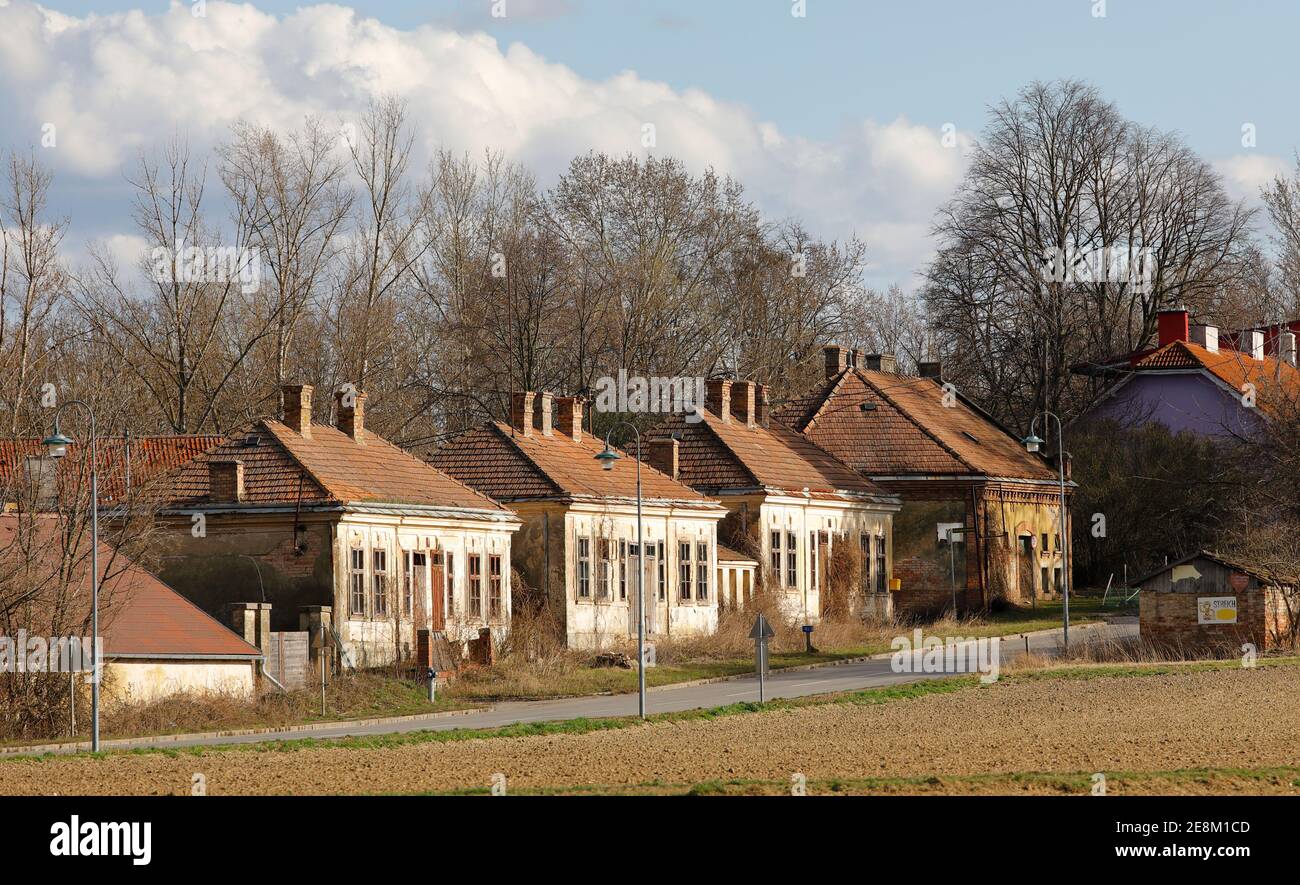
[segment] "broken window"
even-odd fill
[[[494,554],[489,556],[489,618],[498,619],[502,617],[503,603],[503,565],[501,556]]]
[[[876,592],[881,593],[887,592],[887,584],[888,576],[886,536],[878,534],[875,538],[875,574]]]
[[[468,603],[469,615],[474,618],[482,618],[483,577],[482,572],[482,559],[480,555],[472,553],[467,556],[468,561],[469,599]]]

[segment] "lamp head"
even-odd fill
[[[600,462],[602,469],[608,471],[613,469],[615,462],[621,458],[619,454],[610,448],[607,442],[605,449],[593,457]]]
[[[1028,452],[1033,453],[1039,452],[1045,441],[1035,434],[1031,433],[1031,435],[1025,438],[1023,442]]]
[[[67,453],[67,447],[74,441],[61,433],[56,428],[53,434],[42,441],[42,445],[46,446],[49,457],[53,459],[59,459],[65,457]]]

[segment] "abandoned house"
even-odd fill
[[[251,699],[259,687],[259,663],[262,653],[103,539],[99,544],[100,608],[99,632],[103,640],[102,687],[105,703],[143,703],[180,693],[212,693]],[[22,574],[29,590],[35,591],[34,601],[12,611],[0,634],[69,640],[86,637],[80,651],[68,645],[59,647],[60,663],[49,657],[49,668],[88,672],[93,666],[93,646],[90,642],[90,540],[84,526],[70,530],[53,515],[0,514],[0,568],[8,575]]]
[[[939,363],[920,363],[918,377],[899,373],[892,355],[867,355],[832,345],[824,348],[825,380],[814,389],[779,406],[773,416],[902,500],[901,510],[894,516],[891,574],[901,583],[894,603],[901,612],[935,612],[955,605],[959,610],[983,609],[1000,598],[1019,603],[1057,593],[1062,585],[1065,547],[1070,544],[1069,518],[1063,538],[1060,528],[1060,493],[1055,463],[1028,452],[1014,434],[942,381]]]
[[[414,457],[364,428],[365,393],[342,391],[336,397],[337,426],[312,422],[312,387],[295,385],[282,388],[283,418],[260,420],[172,472],[160,516],[169,530],[170,550],[161,574],[172,585],[219,618],[234,604],[270,603],[272,631],[297,630],[304,611],[336,630],[347,658],[359,668],[413,658],[420,629],[445,632],[452,641],[474,640],[485,627],[501,639],[510,618],[511,537],[521,522],[506,508]]]
[[[706,406],[689,416],[674,415],[648,433],[647,457],[651,465],[702,493],[720,500],[729,513],[719,529],[723,543],[761,563],[762,582],[775,593],[785,615],[808,623],[850,614],[888,618],[891,614],[889,587],[892,521],[902,502],[803,436],[768,418],[767,391],[752,381],[708,380]],[[726,586],[724,598],[746,599]]]
[[[513,508],[525,524],[513,547],[515,568],[562,620],[569,646],[591,648],[621,644],[636,635],[637,504],[635,458],[621,457],[608,470],[594,457],[604,449],[604,442],[582,430],[583,403],[575,397],[552,398],[551,393],[517,392],[512,396],[511,423],[491,422],[462,433],[431,455],[433,465]],[[726,513],[721,505],[648,465],[641,465],[646,632],[652,638],[713,633],[717,624],[717,526]]]

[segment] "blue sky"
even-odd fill
[[[558,171],[563,156],[590,146],[609,148],[609,122],[625,104],[633,118],[673,103],[662,130],[663,153],[681,151],[693,165],[715,163],[739,176],[759,203],[775,214],[796,214],[817,232],[838,238],[855,232],[873,246],[873,282],[906,281],[925,257],[924,224],[960,173],[960,160],[950,163],[916,140],[950,122],[968,138],[984,125],[986,107],[1035,79],[1079,78],[1091,81],[1132,120],[1183,133],[1194,149],[1221,168],[1233,192],[1248,197],[1269,174],[1287,166],[1300,138],[1294,91],[1300,67],[1293,43],[1300,32],[1300,3],[1277,0],[1105,0],[1105,17],[1095,17],[1096,0],[881,1],[806,0],[806,18],[792,17],[792,0],[506,0],[506,18],[491,17],[492,0],[433,0],[426,2],[349,3],[358,18],[374,17],[395,35],[484,31],[497,41],[499,58],[448,58],[431,49],[431,71],[480,64],[491,66],[481,79],[493,83],[496,66],[519,67],[530,81],[556,76],[558,94],[566,94],[564,70],[573,72],[600,105],[601,127],[584,117],[568,142],[525,111],[498,105],[500,84],[492,89],[492,119],[476,119],[485,99],[461,82],[455,95],[461,111],[429,96],[429,122],[460,148],[491,140],[538,168],[544,181]],[[108,202],[121,194],[111,164],[71,151],[60,209],[87,216],[85,235],[104,235],[118,223]],[[115,0],[51,0],[42,6],[81,19],[137,9],[155,23],[167,14],[168,3]],[[7,98],[0,80],[0,130],[29,127],[77,100],[48,94],[30,114],[15,89]],[[217,138],[219,120],[155,112],[154,121],[135,117],[128,106],[120,115],[134,127],[133,147],[149,141],[149,127],[198,130],[197,139]],[[305,68],[322,63],[352,70],[372,63],[305,39],[304,48],[284,50]],[[256,12],[277,17],[291,36],[302,30],[285,19],[303,4],[281,0],[256,0]],[[284,97],[268,96],[262,105],[228,99],[241,116],[283,112]],[[547,66],[545,73],[511,56],[511,44],[524,45]],[[778,132],[780,145],[732,149],[747,138],[768,141],[767,126]],[[113,71],[91,67],[70,82],[102,83]],[[298,101],[317,114],[332,107],[324,92]],[[76,65],[74,43],[65,41],[57,66]],[[637,79],[635,89],[605,88],[628,71]],[[1242,147],[1242,123],[1256,126],[1257,146]],[[401,82],[376,62],[370,81]],[[276,65],[265,49],[248,48],[257,64]],[[701,96],[726,107],[725,115],[692,99]],[[667,84],[671,100],[652,94],[657,84]],[[122,24],[115,34],[125,40],[137,29]],[[0,148],[22,146],[22,140],[0,138]],[[451,131],[467,114],[477,125]],[[235,113],[214,103],[208,116]],[[422,87],[439,91],[441,74]],[[183,55],[157,62],[184,66]],[[713,117],[728,118],[710,132]]]

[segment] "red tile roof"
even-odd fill
[[[118,656],[257,657],[260,651],[101,539],[99,547],[100,588],[100,627],[106,658]],[[72,562],[72,579],[64,584],[56,577],[64,560],[58,521],[48,516],[23,523],[15,514],[0,515],[0,563],[8,562],[7,571],[13,571],[18,564],[33,566],[32,584],[72,590],[73,600],[69,609],[76,621],[88,617],[91,608],[89,538],[85,538],[67,558]],[[38,632],[41,625],[33,624],[29,631]]]
[[[1257,360],[1242,352],[1229,349],[1222,349],[1212,352],[1194,342],[1174,341],[1143,356],[1134,356],[1133,369],[1138,372],[1154,372],[1176,370],[1204,370],[1235,391],[1242,392],[1246,383],[1253,383],[1257,389],[1259,406],[1267,411],[1269,407],[1269,389],[1280,384],[1288,398],[1300,397],[1300,371],[1289,363],[1273,358]]]
[[[804,436],[777,422],[771,422],[768,427],[750,425],[742,418],[732,417],[725,422],[712,411],[701,409],[695,413],[702,419],[693,423],[682,415],[674,415],[648,433],[648,439],[658,439],[676,435],[679,440],[679,480],[706,493],[729,489],[762,488],[797,494],[807,491],[817,495],[853,499],[872,497],[893,502],[895,498]]]
[[[528,437],[512,429],[509,424],[494,422],[469,430],[446,443],[431,456],[431,463],[497,499],[508,501],[551,498],[635,498],[635,460],[626,456],[615,463],[612,470],[605,471],[594,456],[605,448],[602,440],[584,432],[580,443],[556,429],[550,437],[535,429]],[[644,499],[678,502],[712,508],[720,507],[698,492],[647,465],[641,465],[642,490]]]
[[[244,465],[245,502],[251,504],[341,504],[358,503],[447,507],[508,512],[503,506],[367,430],[362,444],[330,425],[312,423],[310,437],[303,436],[277,420],[265,419],[236,434],[179,468],[173,475],[167,502],[173,506],[209,504],[209,461],[239,459]]]
[[[101,500],[111,503],[125,494],[129,452],[129,472],[132,486],[138,489],[223,441],[224,437],[217,435],[161,435],[157,436],[110,437],[98,440],[99,485]],[[38,438],[0,441],[0,486],[9,487],[10,481],[21,481],[24,461],[27,457],[45,455],[45,449]],[[61,472],[83,470],[89,447],[75,442],[68,447],[68,455],[59,461],[57,469]]]
[[[1048,480],[1054,477],[1042,459],[1027,452],[1016,437],[958,394],[952,406],[944,406],[944,390],[937,380],[849,367],[808,394],[789,400],[774,412],[775,416],[842,461],[869,476],[958,476]]]

